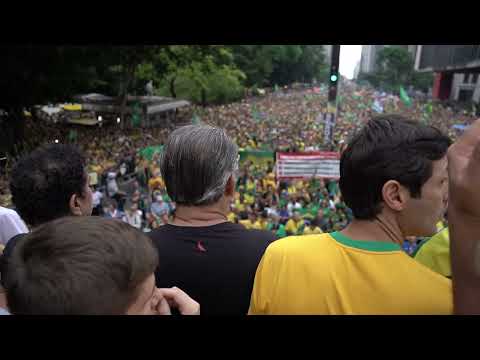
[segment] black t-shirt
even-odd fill
[[[275,238],[273,234],[267,231],[247,230],[241,225],[227,222],[211,226],[201,227],[189,227],[175,226],[170,224],[160,227],[149,234],[159,253],[159,265],[155,274],[157,287],[179,287],[195,300],[200,303],[202,315],[247,315],[254,279],[257,267],[267,247]]]

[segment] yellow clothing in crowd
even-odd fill
[[[296,222],[294,219],[289,219],[286,224],[285,229],[286,231],[292,234],[297,234],[300,229],[304,224],[304,220],[302,220],[302,219]]]
[[[441,222],[441,226],[437,225],[437,229],[441,231],[433,236],[425,242],[419,246],[414,255],[414,259],[437,273],[450,278],[452,274],[451,271],[450,250],[449,231],[448,227],[442,230],[443,226]]]
[[[155,178],[151,178],[148,182],[148,186],[150,190],[163,189],[164,187],[164,182],[162,178],[160,177],[153,177]]]
[[[234,223],[236,218],[236,214],[232,212],[230,212],[227,216],[227,220],[233,223]]]
[[[249,205],[253,205],[255,202],[255,197],[253,195],[245,194],[244,195],[244,199],[246,204]]]
[[[268,247],[257,269],[250,305],[249,314],[316,314],[320,315],[333,314],[453,314],[453,298],[451,281],[420,264],[409,256],[396,244],[390,243],[352,240],[341,233],[287,237],[276,241]]]
[[[303,234],[306,235],[317,234],[321,234],[324,232],[318,226],[313,229],[312,229],[308,226],[304,228]]]
[[[270,174],[269,173],[265,179],[263,179],[263,188],[266,189],[269,187],[267,186],[272,186],[273,189],[276,190],[275,174],[271,173]]]
[[[248,191],[252,191],[254,190],[256,186],[254,181],[247,180],[246,183],[246,190]]]
[[[235,199],[235,205],[234,205],[237,210],[240,211],[240,212],[245,211],[245,206],[244,204],[240,202],[241,201],[237,199],[236,201]]]
[[[268,226],[268,222],[266,221],[257,220],[252,227],[253,229],[262,230],[266,230]]]
[[[251,219],[246,219],[248,220],[239,220],[239,224],[243,225],[247,230],[248,228],[248,230],[253,228],[254,224],[249,220]]]

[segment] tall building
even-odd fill
[[[400,47],[405,49],[409,51],[412,55],[413,59],[417,58],[416,57],[417,45],[362,45],[362,52],[360,66],[360,71],[358,72],[365,73],[370,73],[375,72],[377,67],[376,62],[378,53],[385,47]]]
[[[332,45],[323,45],[325,51],[325,55],[326,63],[329,64],[330,64],[331,61]]]
[[[353,75],[353,79],[357,79],[360,72],[361,61],[360,61],[358,62],[357,62],[356,66],[355,66]]]
[[[418,45],[418,49],[414,68],[418,71],[434,71],[434,80],[432,96],[437,99],[444,100],[471,101],[480,102],[480,83],[479,79],[480,67],[480,45]]]
[[[360,72],[363,73],[371,73],[375,71],[376,60],[376,56],[377,52],[381,50],[383,47],[383,45],[363,45],[362,47],[362,51],[360,65]]]

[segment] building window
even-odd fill
[[[468,102],[472,100],[473,96],[473,90],[471,90],[463,89],[459,91],[458,101],[461,102]]]
[[[469,80],[470,75],[469,73],[465,73],[464,76],[463,82],[464,84],[468,84],[469,83],[468,79]]]
[[[477,84],[479,74],[478,73],[474,73],[476,74],[473,74],[472,82],[473,84]]]

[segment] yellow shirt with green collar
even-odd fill
[[[397,244],[390,243],[352,240],[337,232],[329,234],[293,236],[277,240],[268,247],[257,269],[251,300],[249,314],[303,314],[307,315],[346,314],[453,314],[453,302],[451,281],[420,264],[403,252]]]

